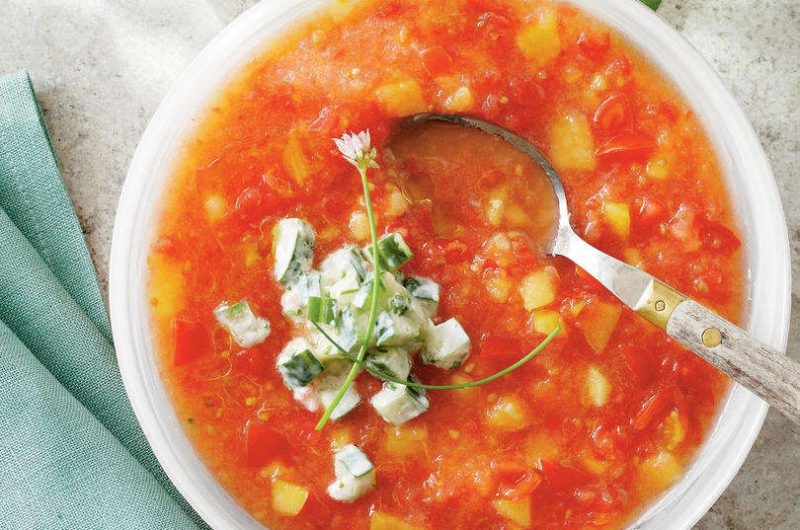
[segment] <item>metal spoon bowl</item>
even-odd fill
[[[620,261],[602,252],[581,239],[572,228],[565,190],[557,173],[545,156],[526,140],[493,123],[466,115],[425,113],[411,116],[403,120],[404,126],[413,126],[428,122],[444,122],[472,128],[499,137],[534,160],[548,177],[557,200],[558,226],[547,254],[566,257],[581,267],[596,279],[632,310],[667,333],[671,337],[725,373],[782,412],[796,423],[800,424],[800,366],[781,353],[753,339],[746,332],[685,295],[642,270]]]

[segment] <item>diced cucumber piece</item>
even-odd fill
[[[341,473],[335,471],[336,476],[340,476],[346,472],[357,478],[363,477],[374,470],[373,464],[366,456],[360,448],[351,443],[335,453],[335,465],[342,466]]]
[[[316,377],[323,372],[323,365],[313,354],[309,344],[304,338],[291,340],[278,357],[277,362],[277,367],[282,376],[287,387],[292,389],[306,386]]]
[[[429,279],[421,277],[412,277],[406,277],[402,284],[416,300],[423,313],[427,318],[431,318],[435,314],[438,307],[440,295],[440,288],[439,284]]]
[[[321,324],[328,324],[335,323],[336,317],[336,301],[326,295],[322,297],[316,296],[310,296],[308,300],[307,317],[309,321]]]
[[[445,322],[428,329],[425,338],[425,348],[421,356],[422,361],[446,369],[456,368],[460,366],[468,356],[470,352],[470,338],[456,319],[452,318]]]
[[[344,295],[355,294],[359,289],[366,276],[365,262],[358,248],[352,245],[348,245],[330,254],[321,265],[321,271],[327,290],[334,299],[342,299]]]
[[[418,299],[438,303],[440,295],[440,287],[438,283],[426,278],[413,276],[409,276],[403,280],[403,285],[409,292],[413,296]]]
[[[365,359],[364,363],[367,368],[393,376],[400,379],[405,379],[409,376],[412,365],[411,355],[401,348],[379,348],[368,353]]]
[[[388,311],[383,311],[378,315],[375,325],[376,346],[401,346],[416,339],[420,336],[420,326],[418,322],[406,316],[398,316],[393,314]]]
[[[319,297],[322,296],[322,283],[320,273],[312,271],[301,276],[291,285],[287,289],[282,296],[281,301],[282,309],[284,314],[291,317],[295,317],[302,316],[308,304],[309,298],[313,296]]]
[[[338,344],[347,351],[352,351],[359,342],[361,335],[357,318],[350,306],[346,306],[338,314],[335,326],[336,332],[335,337]]]
[[[327,489],[329,496],[335,500],[342,502],[353,502],[373,488],[376,483],[376,475],[374,466],[364,453],[357,446],[350,444],[335,453],[334,458],[334,470],[336,479]]]
[[[304,387],[310,383],[316,377],[323,372],[323,366],[313,353],[311,344],[304,338],[300,337],[288,342],[278,356],[276,362],[276,367],[281,374],[285,384],[288,388],[293,389]]]
[[[366,276],[359,289],[354,295],[351,304],[358,309],[367,309],[371,300],[371,296],[373,287],[374,275],[372,271]],[[384,297],[387,292],[386,280],[392,276],[390,275],[382,275],[378,288],[379,297]]]
[[[388,301],[388,311],[392,314],[397,316],[401,316],[408,312],[411,308],[411,299],[409,296],[405,296],[401,294],[394,294]]]
[[[311,270],[315,240],[315,234],[311,226],[303,220],[295,218],[287,218],[278,222],[273,231],[273,246],[275,258],[274,276],[277,281],[285,285],[291,285],[302,275]]]
[[[327,374],[320,376],[314,382],[314,386],[317,390],[320,401],[324,409],[327,409],[333,402],[347,375],[346,371],[339,375]],[[357,407],[361,403],[361,398],[356,388],[355,384],[351,384],[346,391],[341,400],[331,414],[330,419],[335,421],[346,415]]]
[[[293,389],[293,398],[300,403],[304,408],[310,412],[317,412],[321,407],[321,405],[317,391],[310,385],[305,387]]]
[[[214,311],[215,316],[219,322],[231,335],[236,343],[241,347],[248,348],[261,343],[269,336],[271,330],[269,322],[265,319],[259,318],[255,316],[250,307],[248,302],[242,301],[232,305],[223,304],[217,307]]]
[[[384,420],[395,425],[400,425],[418,416],[429,409],[429,402],[423,390],[389,382],[384,382],[382,390],[373,396],[370,401],[373,407]]]
[[[323,366],[326,374],[335,375],[339,375],[348,371],[352,366],[352,362],[345,358],[337,348],[323,335],[315,330],[310,333],[310,338],[312,343],[314,355]],[[334,331],[327,331],[336,341]]]
[[[400,233],[395,232],[385,236],[377,241],[381,266],[383,270],[393,271],[397,269],[408,261],[413,257],[413,253]],[[372,260],[372,244],[365,248],[366,255]]]

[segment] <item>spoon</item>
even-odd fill
[[[664,331],[671,337],[779,410],[796,423],[800,424],[800,365],[776,350],[754,339],[746,332],[685,295],[642,270],[620,261],[598,250],[579,237],[572,228],[564,187],[557,173],[547,159],[529,142],[507,130],[490,122],[465,115],[424,113],[411,116],[403,120],[403,125],[410,126],[436,121],[468,127],[499,137],[534,160],[548,176],[557,200],[558,225],[551,247],[545,250],[546,254],[563,256],[580,266],[635,312]]]

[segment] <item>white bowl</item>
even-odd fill
[[[210,101],[243,64],[256,55],[265,43],[293,22],[322,6],[327,0],[269,0],[256,5],[223,30],[193,62],[161,104],[141,140],[129,170],[117,211],[110,265],[110,303],[114,337],[123,380],[136,415],[160,463],[180,491],[203,518],[214,528],[262,529],[215,480],[191,446],[172,407],[160,377],[149,324],[146,284],[146,260],[162,193],[183,144]],[[790,262],[787,231],[777,189],[767,160],[754,131],[735,100],[703,57],[669,25],[635,0],[571,0],[626,36],[671,79],[692,105],[715,146],[744,231],[750,301],[748,327],[753,336],[774,347],[785,350],[790,313]],[[738,471],[760,429],[768,407],[742,387],[734,385],[706,441],[684,477],[642,514],[632,527],[646,529],[688,529],[709,509]]]

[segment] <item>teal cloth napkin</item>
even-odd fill
[[[0,528],[39,529],[190,529],[207,527],[175,489],[159,465],[139,427],[126,396],[116,364],[109,323],[95,273],[83,235],[62,182],[43,119],[27,71],[0,78],[0,367]]]

